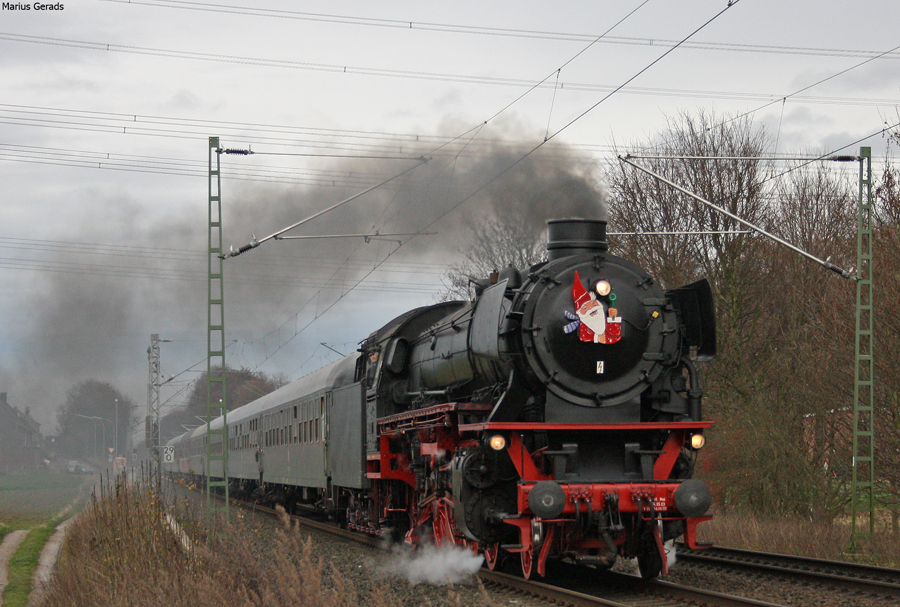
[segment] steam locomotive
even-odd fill
[[[483,553],[488,567],[494,568],[501,556],[519,559],[523,576],[545,575],[547,559],[565,559],[598,567],[610,567],[618,557],[637,557],[642,575],[648,579],[668,572],[664,541],[683,535],[687,545],[697,549],[696,525],[708,519],[711,491],[691,474],[709,422],[702,421],[702,393],[695,362],[710,360],[715,353],[715,324],[711,288],[706,280],[665,291],[639,266],[608,252],[605,221],[576,219],[549,221],[548,260],[525,270],[509,267],[476,284],[474,301],[441,303],[408,311],[370,335],[355,353],[227,414],[227,441],[203,426],[174,439],[175,459],[168,472],[203,476],[207,452],[218,455],[228,448],[227,475],[220,460],[211,461],[212,478],[228,479],[230,491],[283,504],[288,510],[311,505],[328,512],[349,528],[410,543],[465,546]],[[221,429],[226,421],[219,417],[210,428]]]

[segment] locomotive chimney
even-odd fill
[[[550,261],[579,254],[593,254],[606,252],[608,248],[606,240],[606,221],[600,220],[578,219],[548,220],[549,234],[547,248]]]

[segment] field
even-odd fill
[[[29,528],[57,514],[78,499],[85,500],[88,494],[87,487],[83,490],[86,483],[93,484],[97,477],[74,476],[50,471],[40,471],[27,474],[13,474],[0,476],[0,522],[14,529]]]

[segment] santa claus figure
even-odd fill
[[[618,342],[621,338],[621,318],[617,316],[617,310],[611,306],[607,311],[603,309],[603,304],[598,300],[593,292],[589,292],[583,285],[576,270],[573,284],[572,295],[575,307],[575,314],[565,311],[566,317],[573,321],[564,327],[565,333],[572,333],[577,327],[580,340],[586,342],[610,344]],[[610,299],[614,298],[614,295],[610,294]]]

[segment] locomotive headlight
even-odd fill
[[[693,434],[691,437],[691,447],[697,450],[701,449],[705,444],[705,437],[701,434]]]
[[[491,437],[489,441],[490,447],[498,452],[506,448],[506,440],[504,436],[498,434]]]
[[[595,288],[596,293],[601,296],[607,296],[611,291],[611,286],[609,282],[605,280],[601,280],[596,283]]]

